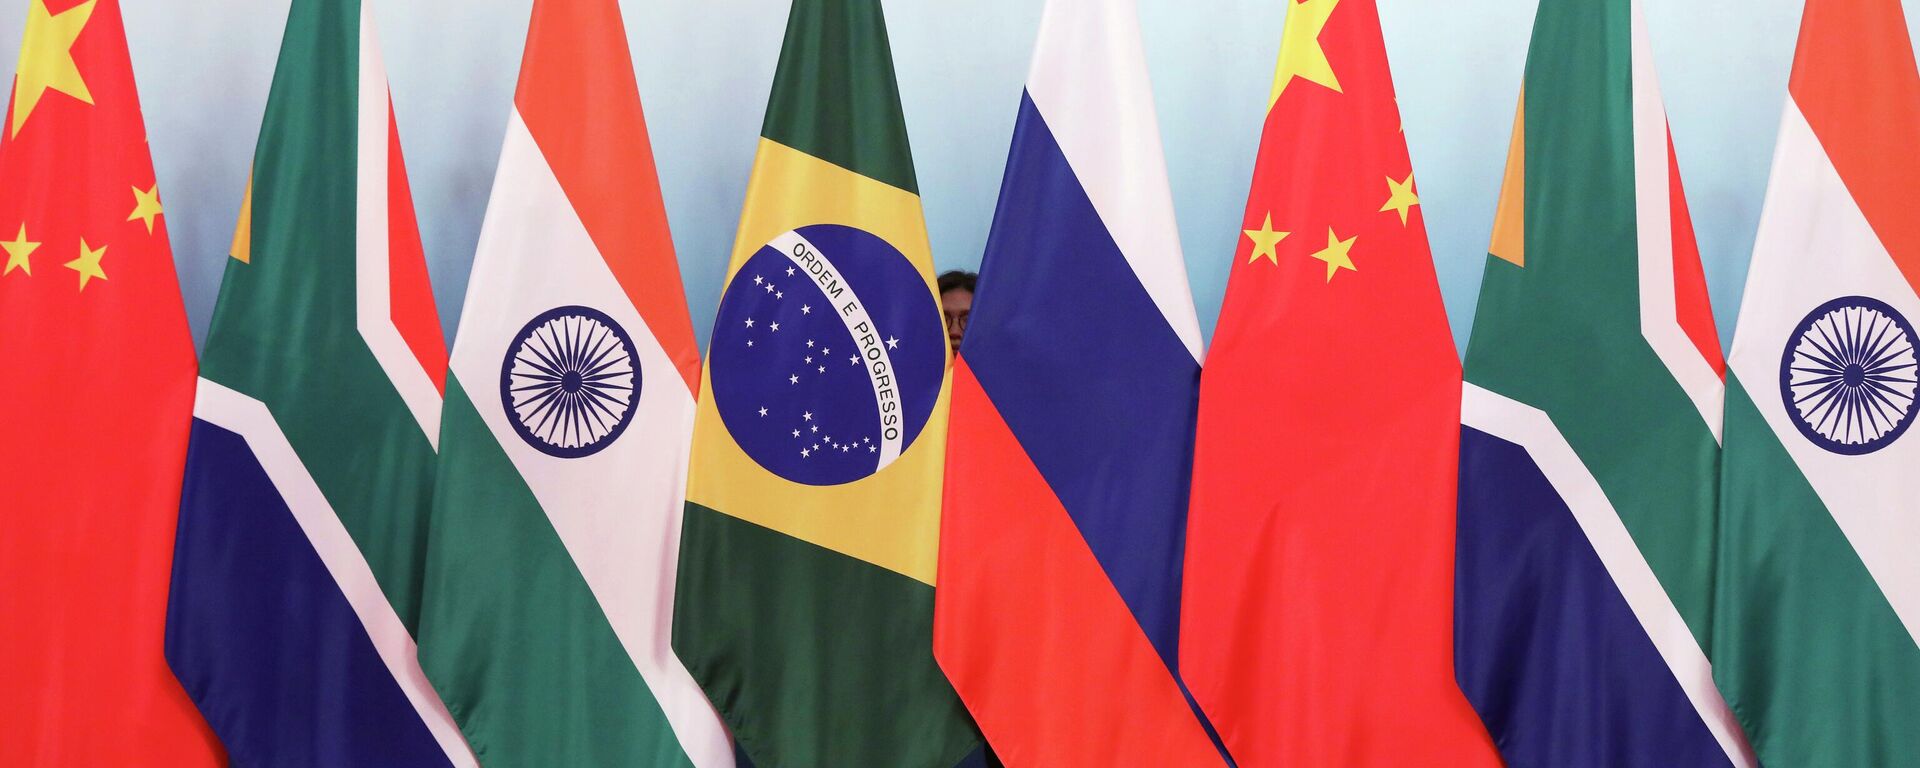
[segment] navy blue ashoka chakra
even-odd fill
[[[1849,296],[1828,301],[1806,316],[1789,337],[1780,366],[1780,390],[1789,416],[1806,439],[1832,453],[1859,456],[1877,451],[1896,441],[1912,424],[1916,408],[1916,334],[1912,325],[1889,304],[1869,297]]]
[[[501,367],[500,396],[508,417],[518,435],[538,451],[560,458],[581,458],[601,451],[618,438],[631,422],[642,386],[637,350],[626,331],[608,315],[587,306],[561,306],[542,313],[528,322],[512,340]]]

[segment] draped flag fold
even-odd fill
[[[1289,2],[1273,90],[1222,312],[1203,373],[1185,571],[1181,644],[1181,673],[1240,766],[1399,766],[1414,756],[1437,766],[1495,766],[1499,757],[1454,680],[1452,660],[1452,566],[1461,369],[1440,296],[1375,4],[1369,0]]]
[[[933,660],[931,632],[948,410],[948,347],[935,292],[933,267],[881,3],[877,0],[793,0],[701,383],[681,545],[672,644],[732,729],[746,755],[758,765],[950,768],[979,745],[979,736]]]
[[[237,764],[319,768],[344,765],[467,766],[474,759],[417,662],[414,640],[420,615],[427,504],[431,494],[446,356],[416,225],[382,60],[367,7],[352,0],[293,0],[246,193],[204,352],[181,504],[167,625],[166,658]]]
[[[222,764],[218,743],[166,665],[163,653],[167,584],[194,393],[195,359],[118,0],[27,0],[24,38],[5,122],[0,122],[0,356],[10,372],[0,379],[0,766],[119,766],[164,765],[191,768]]]
[[[1751,751],[1711,678],[1708,656],[1723,366],[1639,0],[1540,0],[1472,338],[1465,360],[1455,576],[1455,662],[1458,681],[1509,764],[1571,766],[1753,765]]]
[[[453,353],[424,579],[420,658],[486,766],[681,766],[731,768],[733,749],[712,707],[666,642],[674,609],[674,580],[698,357],[620,12],[615,0],[539,0],[534,4],[516,91]]]
[[[1200,336],[1177,234],[1134,3],[1103,0],[1052,0],[1046,5],[982,267],[982,279],[956,369],[935,626],[935,654],[995,750],[1010,765],[1224,765],[1225,761],[1177,676],[1181,565],[1200,365]]]

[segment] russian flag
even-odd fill
[[[1176,672],[1180,583],[1201,354],[1200,336],[1176,229],[1134,5],[1110,0],[1051,0],[1046,7],[1026,92],[1023,97],[970,324],[956,365],[936,601],[934,654],[998,754],[1010,765],[1222,765],[1223,759],[1181,685]]]

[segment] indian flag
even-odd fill
[[[614,0],[539,0],[534,7],[521,73],[451,363],[422,597],[420,658],[483,764],[491,766],[732,766],[732,749],[714,711],[667,645],[698,358],[618,6]]]
[[[1895,0],[1810,0],[1806,6],[1759,231],[1730,360],[1713,654],[1715,675],[1765,764],[1781,766],[1913,765],[1920,749],[1920,556],[1920,437],[1910,429],[1916,419],[1916,342],[1920,336],[1920,220],[1912,212],[1907,188],[1920,174],[1920,84],[1900,4]]]
[[[932,654],[931,631],[948,408],[947,348],[915,177],[879,0],[796,0],[793,5],[703,376],[688,489],[672,644],[726,719],[747,755],[759,765],[886,766],[948,768],[979,742]]]

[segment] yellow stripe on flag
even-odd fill
[[[252,178],[250,174],[240,210],[230,251],[230,256],[243,263],[250,263]]]
[[[1524,267],[1525,162],[1524,134],[1525,96],[1523,90],[1516,112],[1511,143],[1500,195],[1497,204],[1489,253],[1493,256]]]

